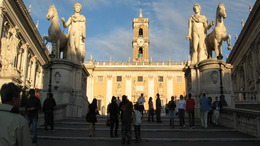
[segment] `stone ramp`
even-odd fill
[[[162,119],[163,123],[150,122],[146,121],[147,117],[143,117],[143,122],[141,128],[141,136],[143,141],[135,145],[162,145],[160,144],[167,145],[173,144],[176,145],[212,145],[212,143],[216,144],[227,145],[244,145],[242,144],[251,145],[260,145],[260,139],[252,136],[237,132],[233,129],[228,128],[221,126],[217,126],[209,127],[206,129],[200,127],[199,119],[195,119],[195,129],[191,129],[187,126],[188,122],[188,119],[186,119],[186,127],[182,129],[179,125],[179,119],[175,119],[175,127],[173,130],[169,125],[169,119],[165,115]],[[105,125],[106,119],[108,119],[104,116],[99,116],[96,125],[96,135],[93,137],[89,137],[89,125],[84,118],[68,118],[63,120],[55,121],[55,131],[53,132],[49,131],[45,134],[44,126],[40,126],[38,130],[38,134],[39,146],[49,146],[53,145],[57,146],[61,145],[62,146],[76,145],[76,146],[93,144],[96,145],[121,145],[121,127],[119,124],[119,132],[118,130],[119,137],[110,138],[109,131],[109,127]],[[134,132],[132,127],[132,138],[134,141]]]

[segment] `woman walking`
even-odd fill
[[[95,124],[97,121],[96,115],[98,114],[97,109],[97,101],[95,97],[90,105],[89,103],[88,110],[88,112],[86,118],[87,122],[89,122],[89,137],[93,136],[91,135],[95,136]]]

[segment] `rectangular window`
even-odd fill
[[[163,82],[163,76],[158,76],[158,82]]]
[[[182,83],[182,76],[177,76],[176,79],[177,84],[178,83]]]
[[[143,82],[143,76],[138,76],[138,82]]]
[[[122,82],[122,76],[117,76],[117,80],[115,81],[119,82]]]
[[[101,83],[103,82],[103,76],[98,76],[98,82]]]

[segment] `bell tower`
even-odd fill
[[[142,15],[142,9],[140,9],[140,13],[138,18],[134,18],[133,23],[133,39],[132,43],[133,51],[133,62],[149,62],[149,39],[148,34],[149,26],[149,22],[148,18],[144,18]]]

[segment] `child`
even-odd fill
[[[138,104],[135,104],[134,109],[135,109],[134,114],[134,127],[136,142],[137,143],[141,141],[140,134],[140,130],[141,124],[142,120],[141,122],[142,115],[140,111],[139,111],[140,109]]]

